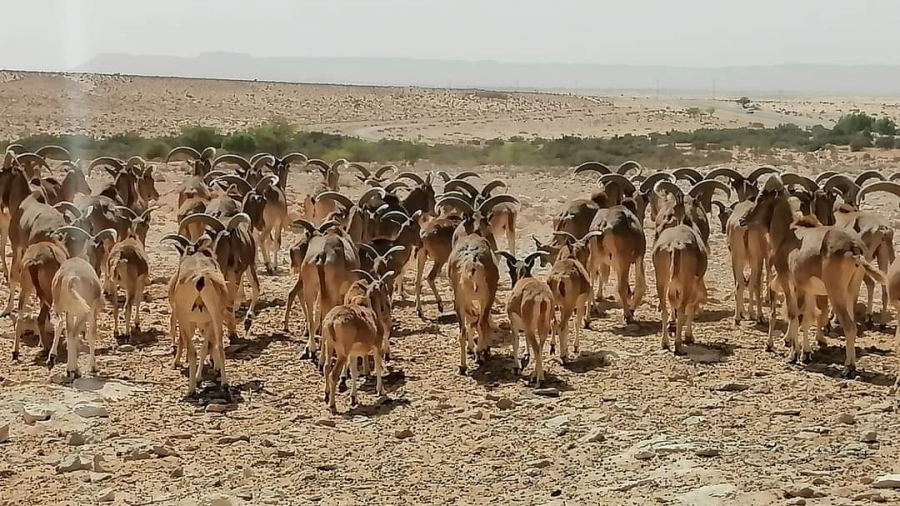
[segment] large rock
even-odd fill
[[[82,470],[91,470],[92,467],[90,461],[82,459],[80,455],[73,455],[65,458],[56,466],[56,473],[64,473]]]
[[[41,405],[28,403],[21,405],[20,411],[22,415],[23,419],[26,424],[33,424],[40,421],[48,421],[53,413],[53,411],[46,407]]]
[[[74,405],[73,410],[74,413],[84,418],[108,417],[109,415],[105,406],[99,403],[91,402],[79,402]]]
[[[9,424],[3,424],[1,425],[0,426],[0,445],[9,441],[9,432],[10,428]]]
[[[890,474],[884,475],[878,477],[872,482],[872,486],[876,488],[900,488],[900,474]]]

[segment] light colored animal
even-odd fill
[[[455,241],[449,260],[448,274],[454,297],[454,308],[458,319],[459,331],[458,339],[460,354],[459,373],[464,375],[467,369],[466,353],[467,349],[475,351],[477,365],[483,364],[489,353],[492,335],[491,309],[494,301],[499,280],[499,271],[495,262],[491,244],[486,238],[476,232],[461,237]]]

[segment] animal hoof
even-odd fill
[[[342,378],[342,379],[339,383],[338,388],[339,392],[346,392],[348,388],[347,385],[346,378]]]
[[[681,356],[685,355],[685,353],[681,347],[676,346],[674,351],[674,355],[677,356]]]
[[[358,398],[354,397],[351,397],[350,407],[356,407],[359,405]]]
[[[850,379],[855,378],[857,374],[856,367],[851,365],[846,365],[841,373],[841,377],[846,379]]]
[[[694,337],[691,335],[685,335],[684,338],[684,342],[687,344],[693,344],[694,342]]]
[[[306,347],[303,353],[300,357],[301,360],[306,360],[314,358],[310,355],[310,351],[308,347]]]
[[[439,313],[443,313],[444,312],[444,308],[442,303],[438,303],[437,306]]]
[[[13,351],[12,354],[12,360],[14,361],[18,361],[19,357],[19,352],[17,351]]]
[[[249,332],[250,329],[252,325],[253,321],[251,318],[245,318],[243,325],[245,332]]]
[[[390,353],[386,353],[384,356],[384,360],[386,361],[390,361],[392,360],[392,356]]]
[[[325,406],[329,405],[329,394],[326,392],[324,396],[324,403],[327,405]]]
[[[554,345],[551,345],[550,348],[550,355],[555,355],[556,353],[556,349]]]
[[[800,362],[803,364],[807,364],[811,363],[811,353],[806,352],[802,352],[800,356]]]
[[[739,326],[742,320],[741,318],[734,318],[734,324]]]
[[[514,365],[513,369],[513,373],[515,376],[519,376],[521,372],[521,368],[519,367],[515,367]]]
[[[422,309],[417,309],[417,315],[420,319],[424,319],[424,313]]]
[[[458,373],[461,375],[466,375],[467,368],[464,366],[459,366],[458,369]]]
[[[46,363],[48,369],[52,369],[54,364],[55,364],[56,359],[56,355],[52,354],[48,356]]]
[[[530,362],[530,356],[528,355],[524,355],[521,359],[521,369],[524,370]]]
[[[573,350],[574,354],[578,355],[577,354],[579,353],[579,348],[577,346],[573,346]]]

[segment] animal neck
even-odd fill
[[[776,249],[784,242],[791,232],[790,227],[793,217],[791,207],[786,197],[779,197],[775,203],[773,211],[769,223],[768,231],[773,244],[773,248]]]

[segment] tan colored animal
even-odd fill
[[[357,359],[361,357],[365,360],[369,354],[374,355],[376,380],[376,394],[383,396],[385,392],[383,383],[385,344],[383,324],[372,301],[378,291],[384,291],[383,295],[387,293],[383,277],[371,282],[364,295],[353,297],[347,303],[331,308],[322,320],[322,329],[324,373],[326,381],[325,403],[336,413],[336,383],[345,366],[349,367],[351,378],[351,406],[356,406],[358,402],[357,394],[358,370]],[[332,365],[332,353],[336,358],[336,363]]]
[[[817,221],[803,218],[795,222],[788,199],[789,195],[779,177],[774,176],[767,181],[764,189],[757,197],[753,207],[741,221],[742,225],[753,223],[767,225],[773,264],[777,274],[776,279],[784,295],[789,323],[786,338],[792,346],[791,361],[809,362],[811,353],[806,328],[815,320],[816,296],[826,296],[843,328],[846,338],[845,377],[854,374],[856,366],[855,345],[857,330],[853,315],[851,286],[856,276],[868,275],[882,284],[885,277],[865,259],[865,246],[857,236],[837,227],[820,226]],[[772,329],[770,324],[769,348],[773,342]],[[801,330],[800,316],[801,311],[804,317]],[[802,347],[798,335],[802,331]]]
[[[503,251],[497,253],[506,259],[513,287],[507,301],[507,309],[513,341],[513,354],[516,365],[516,374],[523,372],[533,355],[536,360],[533,378],[535,387],[539,388],[544,381],[543,348],[552,330],[555,308],[553,293],[547,283],[532,277],[531,272],[538,257],[547,254],[542,251],[531,253],[522,260],[518,260],[514,255]],[[526,354],[519,359],[519,331],[524,332],[526,340]]]
[[[565,245],[560,249],[558,257],[546,279],[554,298],[555,306],[561,313],[555,330],[560,346],[560,360],[565,364],[568,360],[568,342],[569,322],[573,314],[575,315],[575,329],[574,352],[579,353],[581,326],[587,327],[592,293],[590,276],[585,266],[589,259],[589,242],[600,233],[590,232],[580,239],[566,232],[554,232],[565,239]],[[551,355],[555,348],[551,343]]]
[[[132,228],[124,239],[113,246],[108,256],[106,271],[110,281],[113,305],[114,337],[119,337],[119,312],[118,287],[121,286],[125,292],[125,331],[129,339],[133,331],[140,332],[140,310],[146,287],[150,284],[149,271],[149,261],[136,229]],[[134,326],[132,331],[132,315],[134,315]]]
[[[474,350],[477,365],[482,364],[489,354],[493,327],[491,319],[491,309],[496,296],[499,274],[490,242],[478,233],[462,236],[454,245],[449,258],[448,272],[454,297],[454,307],[459,323],[459,334],[458,339],[460,350],[459,374],[465,374],[467,369],[466,358],[467,349]]]

